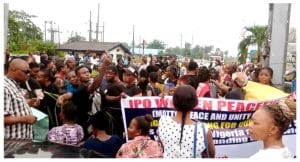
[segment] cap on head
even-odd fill
[[[137,70],[133,67],[127,67],[129,68],[124,68],[124,71],[127,73],[134,75],[136,78],[138,75],[138,74]]]
[[[247,85],[248,81],[248,79],[245,73],[240,72],[236,72],[232,74],[232,79],[239,87],[243,87]]]

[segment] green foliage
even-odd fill
[[[238,49],[239,49],[238,59],[239,63],[246,63],[246,61],[248,54],[248,47],[251,43],[250,44],[251,39],[252,38],[248,37],[244,39],[239,43],[239,45]]]
[[[257,62],[261,62],[261,52],[264,44],[267,40],[268,36],[267,26],[257,26],[256,25],[249,27],[245,27],[246,32],[244,33],[244,37],[239,44],[238,48],[239,50],[239,54],[238,59],[240,63],[244,63],[248,53],[248,47],[251,45],[257,45]],[[249,35],[246,35],[247,34]]]
[[[69,38],[67,42],[69,43],[73,42],[84,41],[86,40],[86,38],[78,35],[77,34],[74,36]]]
[[[36,47],[34,46],[38,41],[42,41],[42,35],[43,35],[40,28],[35,25],[31,20],[31,19],[36,17],[37,16],[27,14],[23,11],[9,11],[8,30],[8,48],[9,46],[11,52],[14,53],[27,53],[35,50]]]
[[[57,45],[53,43],[49,42],[43,42],[43,33],[42,33],[40,28],[35,25],[31,20],[31,19],[36,17],[37,16],[27,14],[26,12],[22,11],[9,11],[8,32],[8,46],[12,54],[13,53],[27,53],[39,51],[40,52],[45,52],[50,55],[54,55],[56,53]]]
[[[54,55],[56,53],[57,45],[51,42],[43,42],[39,41],[35,46],[36,46],[36,51],[44,52],[48,54],[49,55]]]
[[[165,54],[173,54],[177,55],[181,54],[181,53],[180,49],[181,50],[178,46],[174,48],[169,48],[165,50]]]
[[[180,49],[178,46],[174,48],[170,48],[166,49],[165,54],[171,54],[178,55],[182,53],[183,56],[196,59],[205,59],[209,60],[209,54],[214,48],[214,47],[210,45],[211,46],[203,46],[196,45],[194,48],[190,49],[192,44],[186,43],[184,49]]]
[[[60,58],[64,58],[65,57],[65,53],[62,51],[56,51],[56,55]]]
[[[153,39],[153,41],[149,43],[147,48],[158,49],[165,49],[165,45],[164,42],[160,41],[155,39],[154,41]]]

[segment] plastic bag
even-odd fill
[[[49,119],[48,115],[34,108],[30,109],[32,110],[33,115],[37,117],[37,121],[33,124],[33,133],[34,139],[33,137],[33,142],[43,142],[47,140],[47,136],[49,129]]]

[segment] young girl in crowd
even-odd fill
[[[273,86],[272,81],[273,74],[273,70],[269,67],[265,67],[261,69],[260,70],[258,74],[258,81],[259,83],[271,86]]]
[[[55,127],[51,129],[48,133],[48,141],[56,143],[64,144],[69,145],[76,145],[83,139],[84,135],[82,127],[76,123],[77,112],[77,108],[72,102],[68,102],[62,106],[62,109],[60,113],[60,118],[63,124],[62,126]]]
[[[287,100],[282,100],[277,104],[270,106],[265,106],[259,109],[254,113],[252,117],[252,121],[249,126],[249,131],[250,137],[254,140],[262,140],[263,144],[263,149],[262,149],[251,157],[252,158],[281,158],[292,158],[291,154],[287,147],[283,143],[282,138],[283,134],[288,128],[291,122],[295,119],[296,113],[296,103],[290,100],[286,99]]]
[[[130,125],[128,129],[128,136],[130,140],[127,143],[123,144],[118,152],[116,157],[119,158],[161,158],[163,154],[163,149],[160,143],[151,139],[149,136],[150,122],[152,121],[152,117],[148,114],[144,116],[138,116],[131,120]]]
[[[121,146],[122,145],[122,141],[119,136],[115,135],[109,135],[106,133],[106,129],[107,131],[109,123],[108,120],[109,120],[107,115],[104,112],[100,111],[98,112],[92,116],[91,120],[92,130],[92,137],[86,140],[84,144],[83,143],[83,147],[88,149],[93,150],[109,158],[113,158],[115,157],[117,152]]]

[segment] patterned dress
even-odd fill
[[[149,136],[138,136],[133,139],[122,145],[118,152],[116,156],[118,158],[162,158],[163,154],[163,149],[160,143],[151,139]]]
[[[188,124],[184,125],[183,130],[183,134],[181,146],[180,146],[179,142],[180,140],[180,136],[181,124],[173,120],[172,117],[166,116],[161,116],[159,123],[158,132],[159,130],[159,138],[161,141],[164,147],[164,153],[163,157],[166,158],[193,158],[194,154],[194,137],[195,125],[193,124],[188,125]],[[196,134],[197,139],[196,146],[197,144],[196,151],[196,157],[202,157],[201,154],[205,149],[205,145],[204,141],[203,130],[202,126],[198,122],[197,127],[197,136]],[[205,133],[207,133],[208,129],[208,128],[207,124],[204,124],[205,128]]]
[[[48,141],[52,142],[57,143],[68,145],[76,145],[82,140],[84,136],[83,129],[80,125],[76,124],[64,124],[64,125],[57,127],[52,128],[49,132],[48,135]]]

